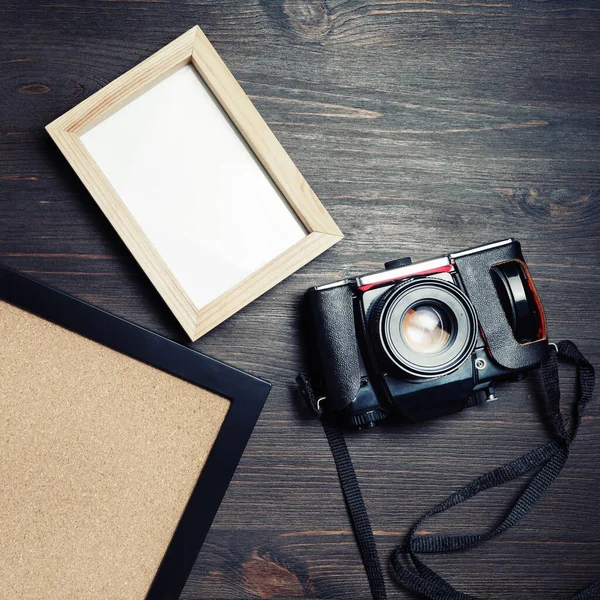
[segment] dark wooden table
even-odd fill
[[[196,343],[195,348],[270,380],[275,386],[184,592],[182,598],[368,598],[368,585],[348,523],[331,456],[321,429],[294,397],[294,375],[303,368],[298,315],[303,290],[311,285],[379,268],[382,261],[409,254],[418,259],[510,236],[521,240],[545,305],[552,339],[572,338],[600,366],[600,144],[600,7],[596,1],[487,1],[241,0],[218,1],[116,0],[2,1],[0,10],[0,261],[164,335],[185,341],[182,330],[43,129],[46,124],[198,22],[345,233],[346,239]],[[484,471],[518,456],[548,438],[538,401],[539,379],[535,376],[522,383],[501,386],[497,403],[434,422],[351,435],[349,441],[384,560],[417,517],[442,498]],[[462,590],[495,599],[555,599],[577,591],[600,575],[600,403],[591,406],[566,469],[531,515],[498,539],[472,552],[431,561]],[[522,483],[494,492],[438,522],[440,528],[474,532],[500,516]],[[389,578],[390,598],[413,598]],[[573,372],[565,375],[565,390],[572,392]]]

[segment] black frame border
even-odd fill
[[[266,400],[271,388],[269,383],[148,330],[0,265],[0,299],[81,335],[224,397],[230,401],[231,405],[148,592],[146,600],[173,600],[180,596]]]

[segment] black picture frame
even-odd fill
[[[90,339],[208,390],[228,399],[231,405],[147,595],[145,600],[172,600],[179,597],[193,566],[270,391],[272,385],[260,379],[173,341],[0,265],[0,299]]]

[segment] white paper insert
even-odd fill
[[[192,65],[186,65],[83,134],[81,140],[196,307],[200,309],[305,237],[307,231]]]

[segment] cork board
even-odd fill
[[[170,578],[180,591],[220,501],[270,388],[266,383],[13,272],[0,266],[0,457],[0,537],[0,598],[28,598],[144,598],[156,588],[155,597],[163,596]],[[64,322],[135,352],[134,340],[147,363],[155,351],[159,362],[182,373],[190,367],[196,379],[206,379],[209,388],[223,387],[225,396],[195,385],[26,311],[13,304],[20,304]],[[252,405],[236,398],[236,390],[246,386]],[[228,426],[236,433],[235,441],[223,436]],[[212,486],[204,493],[199,484],[205,477]],[[187,536],[178,546],[176,534],[181,528]],[[176,568],[164,573],[170,561]],[[208,515],[197,513],[203,506]]]
[[[0,432],[0,532],[0,598],[144,598],[156,572],[228,410],[230,401],[14,307],[0,300],[0,412],[3,422]]]
[[[179,597],[269,393],[269,383],[56,290],[0,265],[0,406],[3,424],[0,430],[0,474],[4,485],[0,493],[0,532],[3,542],[0,552],[0,598],[122,598],[156,600]]]

